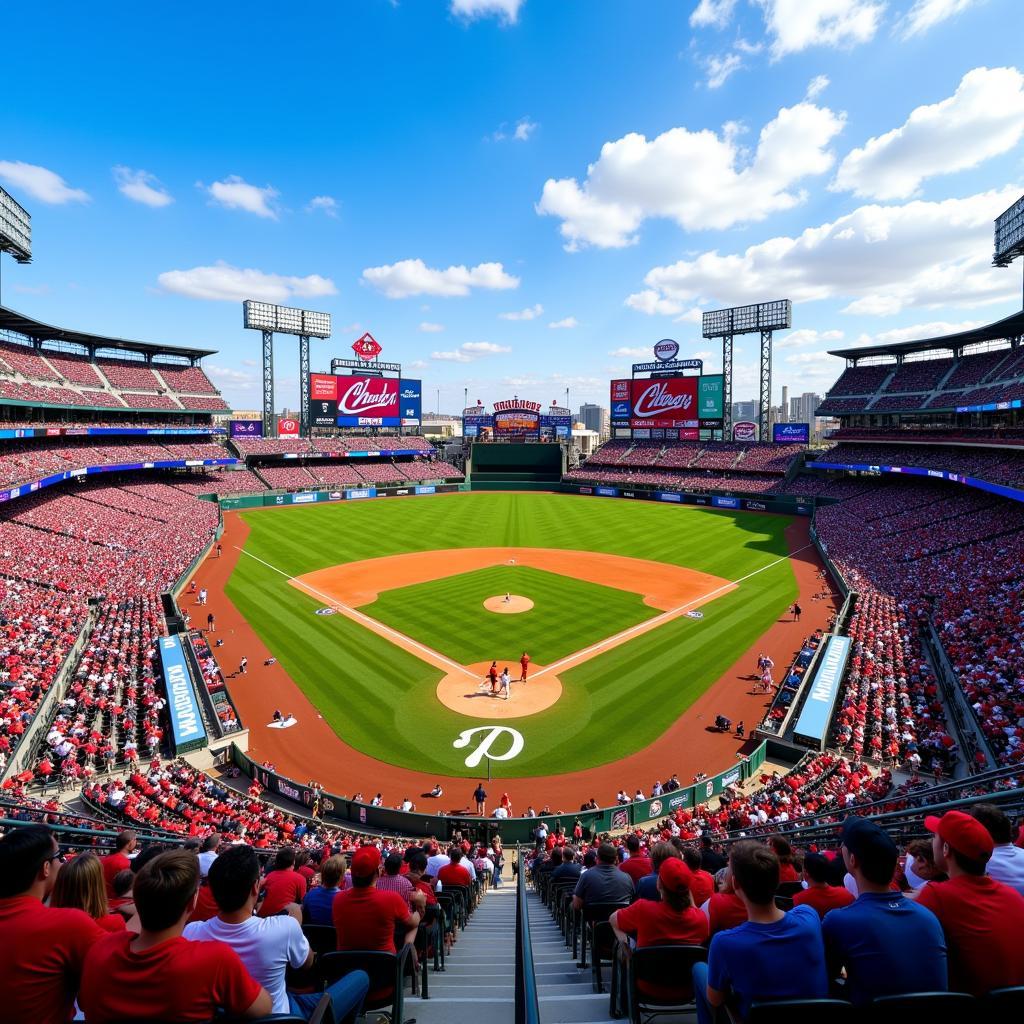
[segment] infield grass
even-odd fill
[[[562,674],[563,696],[549,711],[508,722],[522,733],[526,747],[515,761],[494,764],[495,775],[526,776],[581,769],[618,760],[652,742],[784,613],[797,594],[784,535],[788,517],[552,494],[485,493],[345,503],[242,513],[251,530],[245,549],[287,575],[242,554],[226,590],[230,598],[337,733],[352,746],[388,762],[424,772],[473,777],[453,743],[461,730],[483,722],[448,710],[433,695],[442,673],[344,616],[315,616],[322,602],[292,587],[285,579],[341,563],[413,551],[490,546],[521,546],[593,550],[687,566],[741,584],[703,607],[704,619],[678,618]],[[609,599],[608,589],[559,576],[558,595],[539,643],[581,649],[584,629],[611,636],[655,610]],[[499,585],[481,596],[475,579],[465,592],[467,605],[438,593],[425,602],[421,641],[442,652],[469,643],[460,663],[488,658],[463,636],[468,623],[523,619],[531,615],[498,616],[481,608],[483,598],[513,588]],[[364,609],[375,616],[385,615],[394,590]],[[529,588],[517,585],[514,591],[536,600]],[[435,583],[406,588],[420,594]],[[591,587],[602,596],[591,604]]]

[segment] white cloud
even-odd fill
[[[706,85],[710,89],[716,89],[722,86],[730,76],[743,67],[743,61],[739,54],[734,52],[720,56],[711,55],[705,62],[704,66],[707,73]]]
[[[59,205],[71,202],[87,202],[91,199],[85,191],[69,187],[63,178],[48,168],[19,161],[0,161],[0,180],[17,189],[21,189],[34,199],[50,205]]]
[[[442,324],[424,321],[419,324],[419,331],[425,333],[439,333],[443,331],[444,327]]]
[[[787,296],[797,302],[842,298],[853,299],[843,312],[888,316],[906,307],[975,306],[1019,297],[1019,279],[991,270],[991,220],[1022,194],[1018,184],[1000,190],[938,202],[913,201],[904,205],[866,205],[829,223],[807,228],[797,237],[776,237],[751,246],[740,253],[721,255],[716,249],[668,266],[655,267],[645,276],[645,285],[663,298],[679,302],[704,301],[737,305],[749,301],[752,294],[766,298]]]
[[[573,316],[569,316],[562,319],[548,323],[548,329],[573,329],[579,326],[578,320]]]
[[[520,311],[502,313],[498,314],[499,319],[511,321],[530,321],[535,319],[543,314],[544,307],[539,303],[531,307],[526,308]]]
[[[674,317],[673,322],[678,323],[702,324],[703,320],[703,311],[698,307],[693,307],[683,312],[681,315]]]
[[[414,360],[404,365],[406,365],[409,369],[416,370],[424,370],[429,364],[423,360]]]
[[[431,359],[436,361],[449,362],[468,363],[485,356],[502,354],[511,352],[511,348],[487,342],[464,343],[454,350],[446,351],[436,351],[431,353]]]
[[[495,15],[503,24],[516,24],[519,10],[525,0],[450,0],[450,10],[452,14],[471,20]]]
[[[119,191],[133,201],[155,208],[162,208],[174,202],[173,198],[160,183],[156,177],[144,170],[134,170],[122,165],[113,167],[113,173]]]
[[[326,195],[319,195],[312,198],[306,207],[306,212],[323,212],[328,218],[337,219],[340,207],[338,200],[333,197]]]
[[[696,28],[705,27],[724,28],[730,20],[737,0],[700,0],[690,17],[689,22],[690,26]]]
[[[650,315],[675,315],[681,313],[683,309],[682,304],[660,296],[658,292],[652,289],[648,289],[643,291],[629,295],[625,301],[626,306],[640,312]]]
[[[505,290],[517,288],[520,282],[518,278],[506,273],[501,263],[483,263],[471,268],[461,265],[451,266],[443,270],[427,267],[421,259],[406,259],[390,265],[385,265],[364,269],[362,279],[389,298],[403,298],[423,294],[444,297],[468,295],[473,288],[488,290]]]
[[[1024,134],[1024,76],[1013,67],[994,68],[978,67],[965,74],[953,95],[937,103],[916,107],[902,126],[870,140],[863,146],[850,152],[841,163],[831,188],[853,192],[858,196],[882,199],[900,199],[914,196],[925,178],[971,168],[992,157],[1011,150]]]
[[[886,4],[872,0],[754,0],[763,9],[766,27],[771,37],[771,52],[774,59],[802,51],[813,46],[845,47],[869,41],[876,34]]]
[[[527,141],[539,125],[535,122],[531,121],[527,116],[517,121],[513,135],[513,138],[518,141]]]
[[[937,24],[964,11],[977,4],[980,0],[917,0],[901,23],[902,35],[904,39],[926,32]]]
[[[804,99],[812,100],[822,93],[830,84],[830,80],[827,75],[819,74],[809,82]]]
[[[889,344],[905,341],[926,339],[971,330],[984,324],[986,320],[966,320],[959,322],[935,321],[912,325],[907,327],[892,329],[872,335],[865,333],[858,336],[855,345]]]
[[[774,340],[773,345],[775,349],[790,348],[802,348],[814,345],[821,346],[838,342],[844,338],[844,332],[840,330],[833,330],[819,331],[815,329],[799,329],[784,333]]]
[[[248,390],[254,388],[257,382],[255,375],[247,372],[227,367],[219,366],[207,363],[204,368],[208,375],[217,383],[230,386],[236,390]]]
[[[333,281],[319,275],[309,275],[305,277],[287,276],[264,272],[257,269],[241,269],[220,261],[213,266],[197,267],[187,270],[172,270],[160,274],[158,278],[159,285],[164,291],[198,299],[221,301],[239,301],[249,298],[281,303],[293,298],[311,298],[337,294]]]
[[[802,178],[827,172],[835,159],[827,147],[843,127],[844,117],[804,101],[790,108],[784,108],[761,130],[756,151],[752,156],[738,146],[736,124],[725,125],[720,135],[710,130],[692,132],[683,127],[670,129],[650,141],[637,132],[603,145],[599,159],[590,165],[582,187],[575,178],[546,181],[536,212],[557,217],[569,252],[589,245],[607,248],[635,245],[639,226],[649,217],[670,218],[685,230],[723,229],[740,222],[761,221],[771,213],[792,208],[804,200],[804,192],[792,189]]]
[[[278,215],[274,204],[279,195],[278,191],[269,185],[262,188],[248,183],[235,174],[207,186],[199,182],[196,186],[207,192],[213,202],[228,209],[237,209],[252,213],[262,218],[277,219]]]
[[[609,352],[608,355],[615,358],[627,359],[632,358],[643,358],[649,356],[652,351],[648,348],[632,346],[623,346]]]

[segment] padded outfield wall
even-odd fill
[[[467,473],[473,490],[557,490],[564,471],[564,448],[558,443],[495,443],[475,442],[472,447]]]

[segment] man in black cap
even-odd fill
[[[874,823],[864,818],[849,816],[842,825],[842,855],[847,869],[856,881],[859,897],[849,906],[831,910],[824,917],[822,927],[830,978],[835,978],[844,966],[847,974],[846,996],[856,1005],[866,1005],[875,997],[925,991],[947,991],[946,943],[937,917],[891,887],[898,860],[898,849],[892,838]]]

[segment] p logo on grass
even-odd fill
[[[523,736],[515,729],[503,726],[484,726],[463,730],[452,744],[456,748],[464,748],[470,745],[473,736],[477,733],[486,734],[473,752],[463,761],[467,767],[473,768],[479,765],[485,755],[492,760],[506,761],[517,757],[524,748],[525,742]],[[510,744],[505,753],[493,753],[491,749],[494,744],[503,733],[509,734]]]

